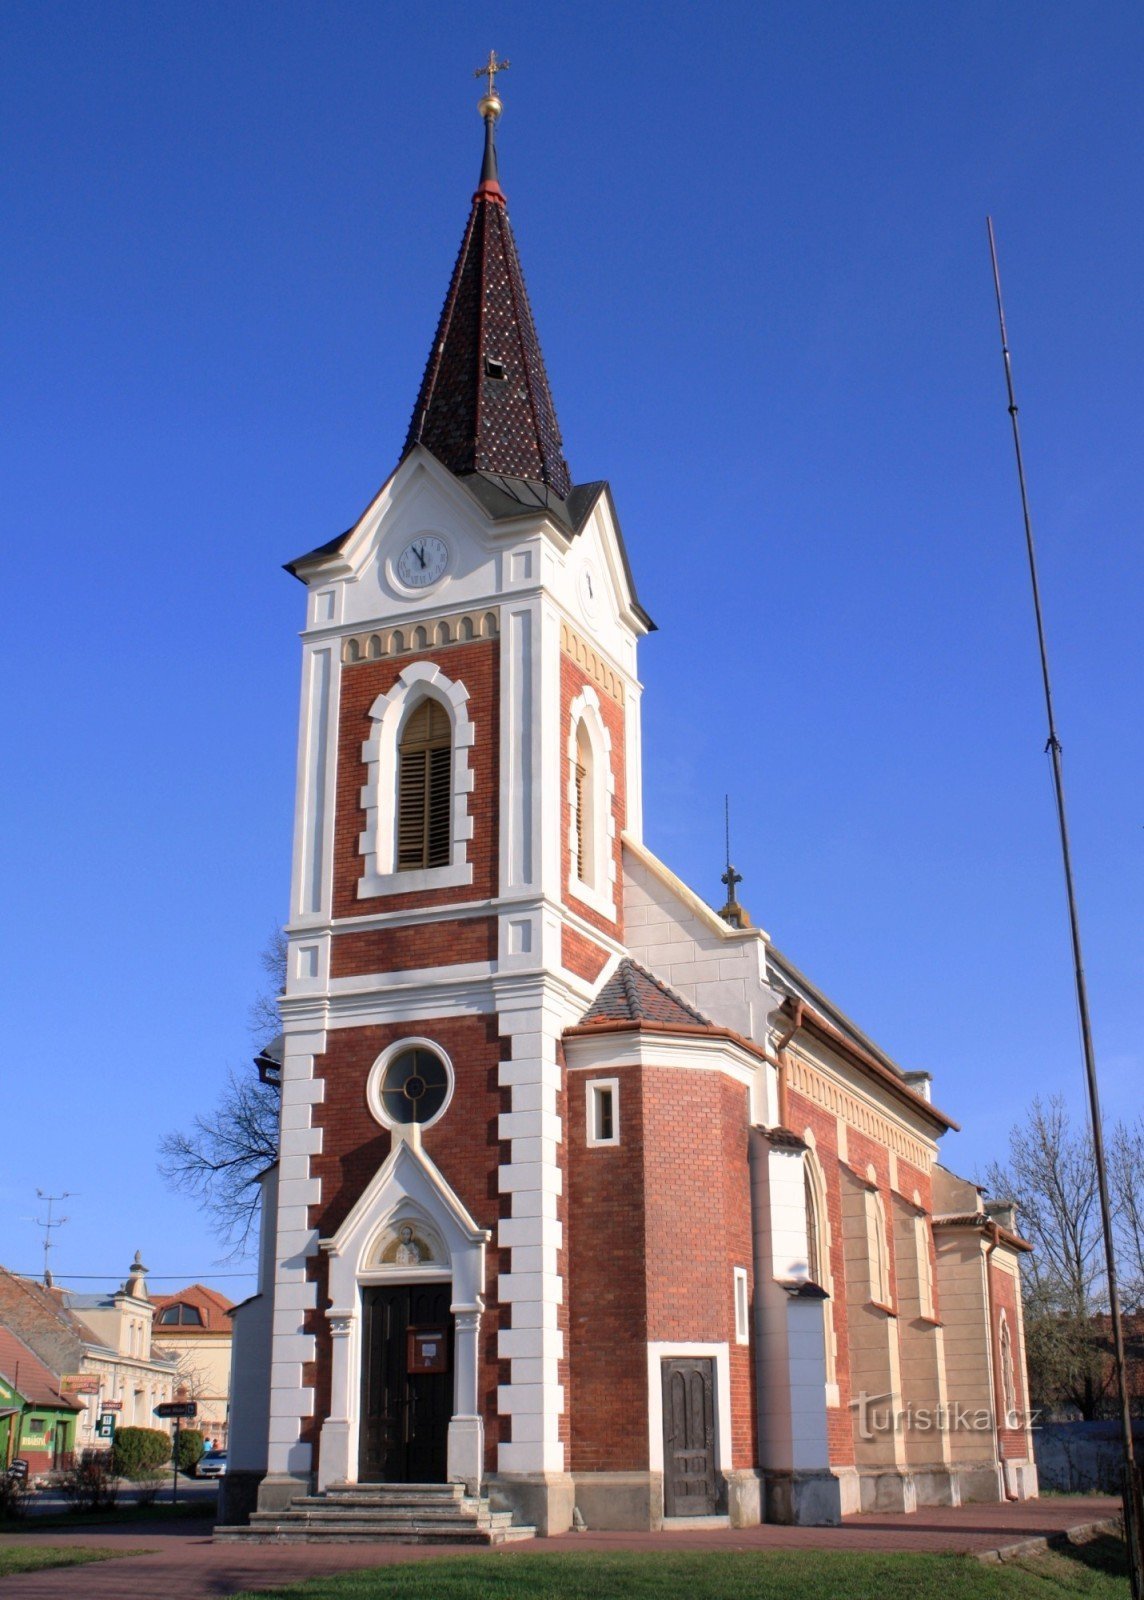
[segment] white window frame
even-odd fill
[[[586,1142],[589,1148],[612,1147],[620,1145],[620,1081],[618,1077],[588,1079],[585,1085]],[[608,1091],[611,1095],[612,1117],[612,1133],[609,1138],[598,1137],[597,1098],[599,1091]]]
[[[747,1269],[736,1266],[733,1270],[733,1282],[735,1325],[735,1337],[737,1345],[747,1345],[750,1341],[749,1285]]]
[[[612,758],[612,741],[601,712],[598,695],[590,685],[584,685],[570,707],[567,744],[569,819],[569,894],[613,922],[616,918],[615,818],[614,813],[615,777]],[[591,882],[580,878],[577,827],[578,802],[576,776],[579,755],[578,734],[582,725],[591,748],[593,759],[589,799],[592,810],[590,837],[592,851]]]
[[[373,1063],[367,1079],[366,1092],[367,1105],[373,1119],[391,1132],[395,1138],[414,1138],[414,1129],[419,1134],[438,1123],[449,1109],[455,1090],[455,1073],[450,1057],[437,1041],[419,1036],[407,1036],[396,1041],[386,1048]],[[423,1049],[434,1055],[445,1067],[448,1082],[444,1100],[438,1111],[426,1121],[417,1123],[404,1123],[393,1120],[385,1110],[381,1096],[382,1085],[387,1068],[396,1057],[410,1049]]]
[[[470,885],[474,875],[467,848],[474,832],[469,803],[475,781],[469,755],[475,743],[475,730],[467,709],[469,694],[463,684],[449,679],[434,662],[417,661],[403,668],[392,688],[374,700],[369,713],[374,728],[361,747],[368,774],[360,796],[367,824],[359,836],[359,852],[366,862],[357,889],[358,899]],[[397,871],[397,798],[399,737],[407,717],[425,697],[439,700],[449,716],[452,733],[451,783],[452,787],[451,860],[443,867]]]

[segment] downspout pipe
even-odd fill
[[[1006,1501],[1015,1502],[1019,1497],[1009,1489],[1001,1438],[1001,1420],[1003,1405],[1003,1397],[1000,1386],[1001,1381],[999,1355],[997,1344],[997,1316],[992,1275],[991,1258],[1000,1241],[1000,1226],[994,1219],[987,1224],[989,1240],[985,1253],[985,1262],[989,1334],[993,1383],[995,1443],[1003,1491]]]

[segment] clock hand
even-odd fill
[[[419,561],[423,570],[426,565],[423,546],[419,547],[414,544],[413,550]]]

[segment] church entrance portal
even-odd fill
[[[715,1464],[714,1404],[714,1362],[708,1358],[668,1358],[662,1364],[664,1451],[664,1513],[669,1517],[710,1515],[716,1511],[718,1497]]]
[[[450,1309],[452,1291],[449,1282],[366,1288],[363,1295],[364,1322],[359,1482],[444,1483],[446,1476],[448,1426],[453,1413],[453,1319]]]

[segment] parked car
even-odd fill
[[[227,1451],[214,1451],[205,1453],[196,1464],[195,1472],[196,1478],[220,1478],[225,1475],[227,1467]]]

